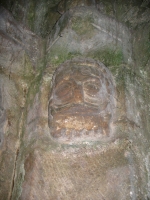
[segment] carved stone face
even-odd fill
[[[49,103],[49,124],[52,136],[60,141],[74,141],[81,140],[79,141],[88,140],[96,140],[99,138],[109,137],[111,129],[110,125],[112,119],[114,106],[114,88],[111,76],[107,68],[103,64],[97,63],[92,60],[73,60],[65,63],[58,68],[54,75],[53,80],[52,90]]]

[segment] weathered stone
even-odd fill
[[[81,146],[77,148],[69,146],[65,149],[59,148],[52,151],[48,151],[36,150],[31,154],[28,155],[25,161],[25,169],[28,173],[25,174],[25,179],[23,185],[23,191],[20,199],[39,199],[43,198],[47,200],[50,199],[92,199],[96,200],[103,199],[126,199],[140,199],[141,197],[140,191],[138,191],[138,184],[141,178],[137,176],[138,170],[137,166],[134,161],[134,155],[128,150],[129,144],[127,140],[112,144],[92,147],[87,145]]]
[[[41,39],[39,38],[29,30],[27,29],[16,21],[9,12],[2,7],[0,7],[0,25],[1,23],[0,29],[0,33],[1,51],[0,64],[2,68],[2,69],[7,70],[11,73],[14,73],[22,75],[27,75],[27,73],[34,73],[31,71],[38,67],[38,63],[37,62],[41,56],[43,50],[42,43]],[[27,65],[26,64],[26,59],[29,59],[31,63],[30,65],[34,65],[31,67]],[[23,69],[26,68],[28,67],[30,69]],[[30,70],[30,72],[28,71],[26,70]]]
[[[54,75],[52,88],[49,105],[49,124],[51,135],[61,141],[70,142],[74,142],[77,140],[79,144],[83,140],[87,141],[88,139],[93,140],[100,140],[107,139],[113,137],[112,127],[116,104],[115,101],[115,97],[116,93],[112,77],[110,73],[106,67],[101,63],[96,62],[91,59],[79,58],[66,62],[58,68]]]
[[[34,78],[36,77],[40,70],[39,64],[37,64],[41,58],[43,52],[42,41],[35,35],[20,24],[12,17],[10,13],[3,8],[0,8],[0,40],[1,44],[0,49],[1,53],[0,56],[0,108],[1,112],[0,123],[0,137],[1,141],[0,146],[0,156],[1,154],[0,163],[1,169],[0,174],[1,178],[0,183],[0,199],[9,199],[12,197],[12,193],[14,185],[14,180],[16,173],[18,157],[20,149],[21,142],[21,138],[23,134],[23,129],[25,110],[27,100],[27,96],[30,85]],[[42,48],[39,50],[40,45]]]
[[[113,19],[98,12],[96,9],[87,7],[80,7],[73,10],[69,11],[60,18],[52,32],[48,45],[48,57],[50,64],[55,65],[59,64],[63,62],[68,59],[72,58],[78,55],[88,56],[89,57],[100,60],[102,62],[106,65],[111,65],[115,64],[119,65],[124,62],[128,64],[132,64],[131,34],[127,27]]]
[[[149,11],[147,2],[140,3],[125,1],[82,1],[75,1],[51,1],[54,7],[51,11],[47,1],[40,1],[36,3],[32,1],[22,2],[15,1],[11,9],[15,17],[20,16],[20,21],[28,25],[36,33],[45,37],[52,28],[52,24],[57,21],[58,17],[63,14],[53,29],[46,45],[42,40],[26,28],[13,19],[10,13],[1,8],[0,34],[1,38],[0,75],[0,106],[2,113],[0,120],[0,128],[2,139],[0,150],[0,199],[4,200],[11,199],[113,199],[139,199],[146,200],[150,198],[150,163],[149,142],[150,138],[149,113],[149,78],[150,72],[149,67],[150,63],[149,56]],[[51,112],[59,103],[63,105],[67,98],[55,82],[64,81],[68,68],[65,61],[70,60],[68,64],[75,61],[71,59],[77,56],[82,56],[82,60],[90,60],[86,57],[93,58],[105,64],[104,69],[112,76],[110,90],[115,89],[115,107],[114,111],[110,105],[111,117],[106,120],[106,130],[110,125],[113,132],[112,140],[90,140],[85,137],[81,142],[59,143],[59,139],[54,139],[55,131],[52,133],[51,125],[57,127],[54,118],[58,120],[58,113]],[[89,85],[84,84],[84,80],[78,80],[81,75],[81,67],[78,72],[70,75],[72,81],[74,77],[74,85],[70,84],[71,89],[77,82],[86,87],[79,90],[88,94],[86,101],[97,106],[99,101],[89,98],[89,92]],[[74,117],[70,127],[77,128],[81,131],[84,125],[88,129],[92,128],[92,118],[86,116],[90,122],[81,123],[82,116],[78,115],[78,127],[74,126]],[[104,84],[108,78],[102,75],[102,89],[104,96],[100,95],[103,100],[102,104],[108,101],[107,94],[114,94],[105,90],[109,89]],[[64,71],[65,76],[60,78],[56,75],[60,68],[57,69],[53,78],[54,82],[51,82],[52,75],[60,63]],[[79,91],[75,91],[75,98],[70,98],[73,106],[75,100],[81,103]],[[48,125],[48,101],[51,96],[50,111],[50,131]],[[97,123],[99,127],[104,127],[104,123]],[[82,5],[82,7],[73,9],[76,5]],[[93,5],[93,7],[83,7],[86,5]],[[110,111],[106,105],[105,112]],[[62,99],[58,103],[58,96]],[[70,9],[65,15],[66,9]],[[51,21],[47,24],[52,15]],[[94,69],[89,67],[90,71]]]
[[[4,97],[2,97],[2,90],[1,92],[2,88],[3,87],[0,87],[0,146],[1,146],[3,142],[4,132],[4,126],[6,119],[6,115],[3,105]],[[0,85],[1,86],[1,83]]]

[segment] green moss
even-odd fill
[[[25,82],[26,80],[29,86],[27,94],[27,98],[26,105],[27,103],[26,107],[28,107],[28,105],[32,105],[33,102],[36,94],[40,91],[39,90],[40,87],[43,74],[44,69],[45,71],[46,62],[45,64],[46,60],[45,57],[41,60],[40,60],[38,65],[36,69],[36,72],[33,68],[33,66],[30,66],[30,61],[28,64],[28,62],[25,64],[29,66],[26,66],[26,75],[24,76]]]
[[[56,47],[58,48],[52,49],[52,51],[50,53],[50,58],[49,56],[50,62],[51,64],[55,66],[57,66],[62,63],[66,61],[67,60],[69,60],[77,56],[80,56],[81,54],[81,53],[76,51],[72,52],[68,52],[68,50],[66,49],[60,48]]]
[[[40,72],[35,78],[32,82],[28,91],[27,98],[27,105],[32,105],[32,104],[34,100],[35,95],[36,95],[39,90],[40,85],[42,77],[42,72]]]
[[[104,1],[105,9],[106,14],[111,15],[113,15],[113,3],[110,1],[111,2],[107,1],[109,2]]]
[[[123,53],[121,51],[117,50],[116,51],[109,49],[106,49],[102,50],[98,50],[88,54],[88,56],[94,58],[92,59],[96,59],[103,63],[107,66],[118,66],[123,63]]]
[[[36,5],[34,1],[31,1],[30,4],[28,13],[27,18],[28,23],[31,30],[34,31],[34,27],[35,17],[35,9]]]
[[[31,62],[29,57],[25,54],[24,59],[24,64],[23,77],[22,77],[26,82],[30,83],[31,79],[32,81],[35,75],[35,72],[33,68],[33,66]]]
[[[72,28],[78,35],[83,36],[84,34],[84,37],[92,37],[93,33],[93,28],[92,23],[94,23],[94,21],[93,17],[89,15],[90,16],[84,17],[78,16],[72,19]]]
[[[148,54],[150,54],[150,39],[148,39],[148,41],[146,43]]]
[[[145,44],[146,49],[145,54],[145,61],[144,66],[146,66],[150,58],[150,34],[149,32],[149,37]]]
[[[105,66],[108,67],[114,77],[117,84],[122,85],[125,89],[126,85],[125,84],[127,81],[134,82],[137,76],[134,71],[132,65],[125,64],[123,59],[123,55],[122,51],[118,50],[114,50],[106,48],[102,50],[98,50],[88,54],[87,56],[100,61],[100,62],[104,63]]]

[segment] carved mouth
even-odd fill
[[[70,107],[52,108],[52,116],[54,112],[55,114],[56,112],[62,115],[80,115],[84,116],[89,115],[87,116],[92,115],[97,115],[99,114],[99,110],[97,107],[93,106],[92,108],[90,104],[90,106],[86,104],[82,105],[80,104],[73,104],[75,105],[71,105]]]

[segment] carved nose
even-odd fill
[[[76,85],[76,86],[74,90],[74,95],[75,103],[82,103],[83,101],[83,93],[82,86],[80,85]]]

